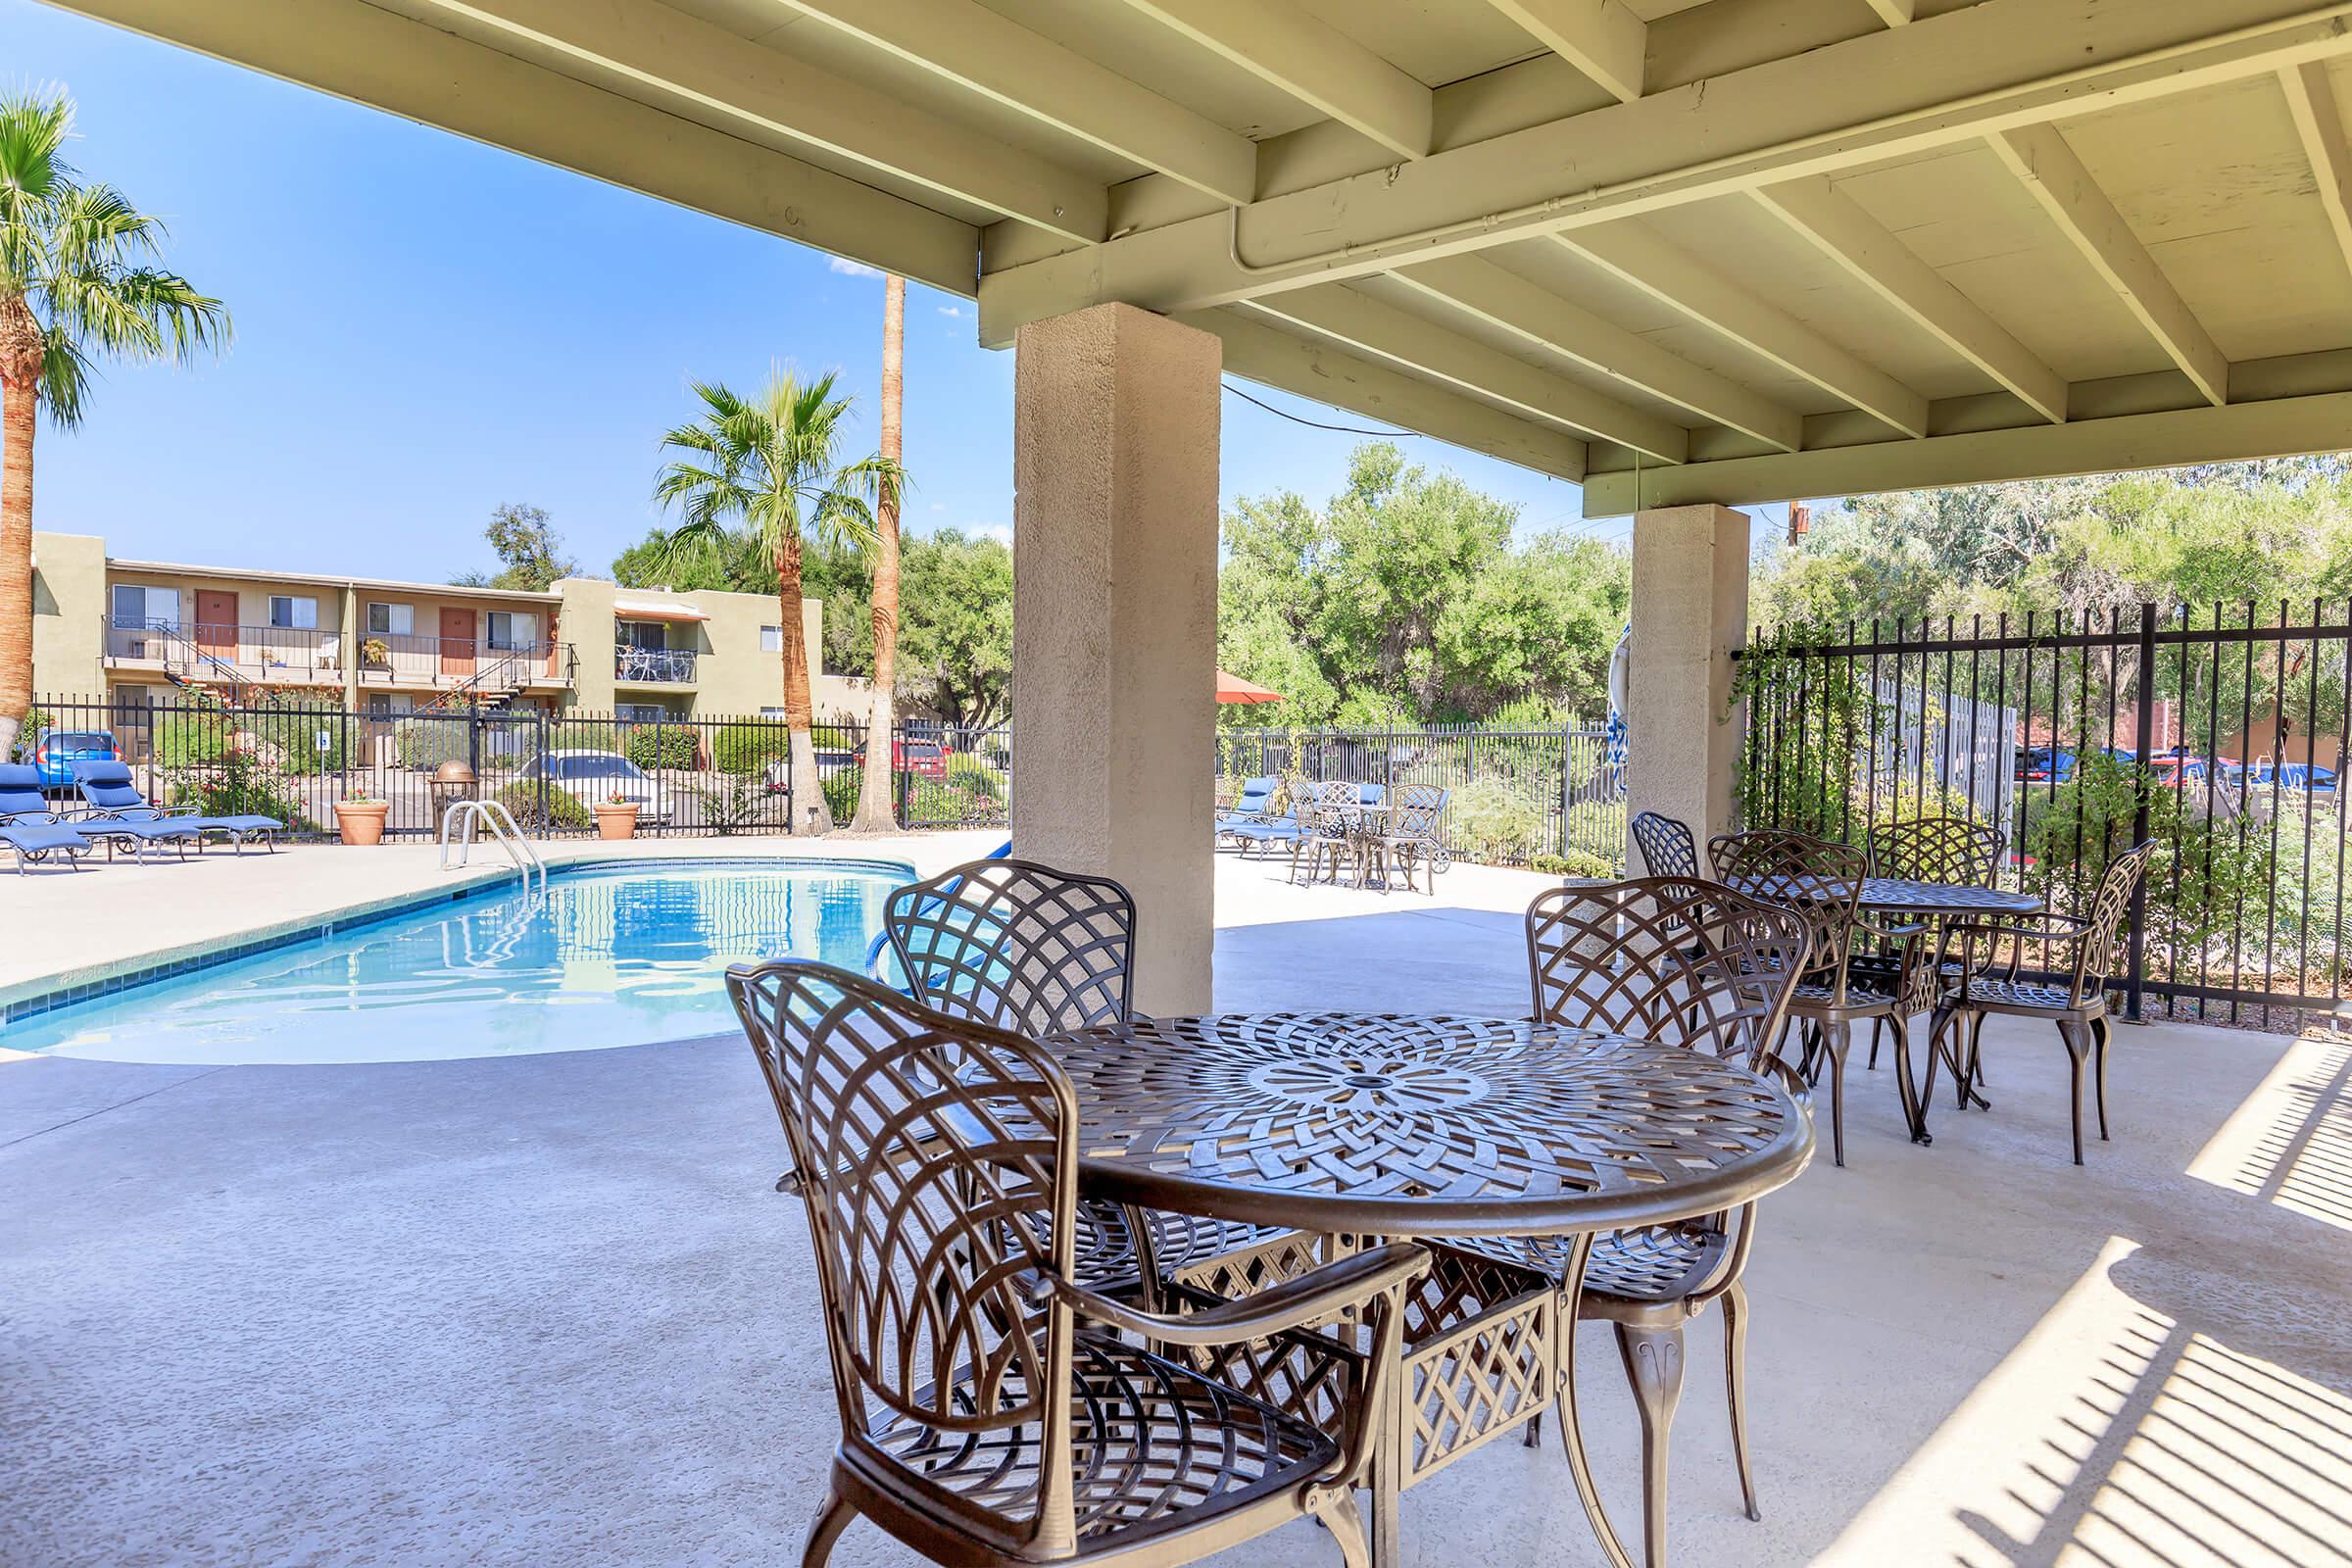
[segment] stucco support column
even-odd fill
[[[1737,768],[1745,725],[1733,707],[1733,650],[1743,642],[1747,613],[1749,520],[1743,513],[1710,504],[1645,511],[1636,515],[1628,711],[1629,811],[1654,810],[1689,824],[1698,844],[1702,873],[1708,837],[1735,829]]]
[[[1022,326],[1016,339],[1013,845],[1019,857],[1118,879],[1139,906],[1135,1006],[1152,1014],[1206,1011],[1211,1005],[1213,908],[1212,818],[1220,343],[1213,335],[1115,303]]]

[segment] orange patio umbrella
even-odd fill
[[[1216,700],[1219,705],[1244,704],[1262,704],[1283,701],[1282,695],[1219,669],[1217,673]]]

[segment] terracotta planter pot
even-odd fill
[[[593,813],[600,838],[606,840],[625,840],[633,838],[640,808],[634,803],[617,805],[601,803],[593,806]]]
[[[337,802],[334,807],[341,843],[348,846],[374,846],[381,842],[389,807],[389,802],[357,803],[353,802]]]

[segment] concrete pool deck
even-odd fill
[[[722,1037],[556,1055],[339,1067],[156,1068],[24,1056],[0,1061],[0,1562],[65,1568],[151,1564],[765,1564],[794,1561],[833,1436],[833,1403],[799,1204],[769,1191],[782,1141],[742,1041]],[[1752,1413],[1764,1523],[1740,1518],[1721,1392],[1719,1318],[1691,1325],[1690,1376],[1674,1436],[1673,1553],[1685,1564],[2301,1564],[2352,1562],[2352,1046],[2177,1024],[2119,1030],[2113,1141],[2068,1163],[2064,1057],[2053,1036],[1997,1022],[1986,1030],[1991,1113],[1936,1108],[1934,1148],[1908,1145],[1888,1073],[1850,1072],[1847,1169],[1820,1163],[1767,1203],[1750,1273]],[[1218,1005],[1523,1011],[1525,984],[1517,912],[1546,878],[1459,866],[1432,898],[1285,886],[1276,866],[1219,858]],[[1406,1563],[1514,1567],[1598,1561],[1554,1443],[1492,1446],[1406,1495]],[[1581,1386],[1601,1487],[1623,1529],[1637,1519],[1633,1407],[1605,1331],[1581,1335]],[[1231,1568],[1337,1564],[1327,1536],[1300,1525],[1217,1559]],[[861,1523],[842,1541],[837,1565],[910,1564],[915,1559]],[[160,919],[159,898],[89,907],[121,922]],[[838,853],[888,858],[892,841],[837,841]]]

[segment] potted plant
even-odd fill
[[[389,664],[388,643],[383,637],[371,635],[364,639],[362,646],[363,664],[369,668],[381,668]]]
[[[334,803],[339,840],[346,846],[374,846],[381,842],[389,807],[388,801],[371,797],[362,790],[356,790]]]
[[[633,838],[640,808],[639,804],[615,792],[604,800],[596,803],[592,809],[600,838],[606,840],[625,840]]]

